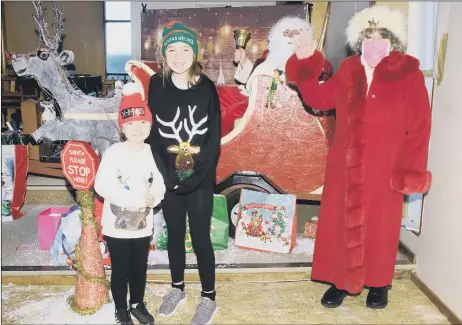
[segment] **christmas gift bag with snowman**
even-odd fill
[[[23,215],[20,211],[24,203],[26,190],[26,183],[28,168],[28,145],[2,145],[2,150],[1,187],[2,191],[1,198],[1,211],[2,221],[8,221],[22,217]]]
[[[289,194],[270,194],[244,189],[241,192],[238,215],[238,219],[235,236],[235,245],[242,248],[260,251],[264,251],[282,253],[290,253],[296,243],[296,224],[297,220],[296,211],[296,196]]]

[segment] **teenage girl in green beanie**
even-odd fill
[[[220,149],[221,131],[221,113],[218,95],[214,84],[203,72],[198,59],[198,41],[194,32],[178,22],[173,22],[164,27],[161,49],[164,60],[162,73],[151,78],[149,90],[148,103],[153,116],[153,123],[150,140],[153,155],[156,163],[163,176],[167,191],[162,203],[162,207],[168,231],[168,252],[172,282],[172,291],[165,296],[159,308],[159,315],[168,316],[172,315],[180,304],[185,301],[184,282],[185,260],[186,256],[184,242],[186,227],[186,217],[188,217],[194,251],[197,257],[198,268],[202,286],[201,299],[191,324],[209,324],[217,310],[215,299],[215,259],[210,237],[210,230],[217,163]]]

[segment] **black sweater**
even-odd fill
[[[153,121],[150,139],[150,144],[155,161],[164,179],[167,189],[172,191],[177,184],[177,193],[188,194],[204,184],[214,184],[216,177],[216,168],[219,154],[221,137],[221,115],[219,99],[214,83],[207,77],[203,75],[195,86],[186,90],[179,89],[170,81],[164,81],[160,75],[154,75],[150,81],[148,99],[148,105],[152,113]]]

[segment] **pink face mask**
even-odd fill
[[[383,40],[365,39],[362,46],[363,50],[362,56],[363,55],[366,62],[373,68],[377,66],[384,57],[388,56],[390,51],[389,47],[389,43],[387,40]]]

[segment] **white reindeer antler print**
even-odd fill
[[[184,121],[185,129],[189,136],[189,138],[187,142],[189,142],[193,139],[194,135],[198,134],[202,135],[206,132],[208,128],[207,127],[201,130],[198,130],[199,127],[206,122],[208,117],[207,115],[196,124],[194,121],[194,117],[193,116],[195,111],[197,107],[196,104],[192,109],[190,105],[188,105],[189,111],[189,118],[191,123],[192,129],[190,130],[188,126],[187,120],[185,117]]]
[[[165,133],[159,129],[159,133],[165,138],[170,138],[175,139],[179,142],[177,143],[181,143],[183,142],[180,135],[180,132],[183,126],[183,122],[180,122],[178,128],[174,127],[180,115],[180,109],[178,106],[177,111],[177,112],[174,118],[171,122],[166,122],[162,120],[156,114],[156,118],[159,123],[172,129],[174,133],[173,134],[169,134]]]

